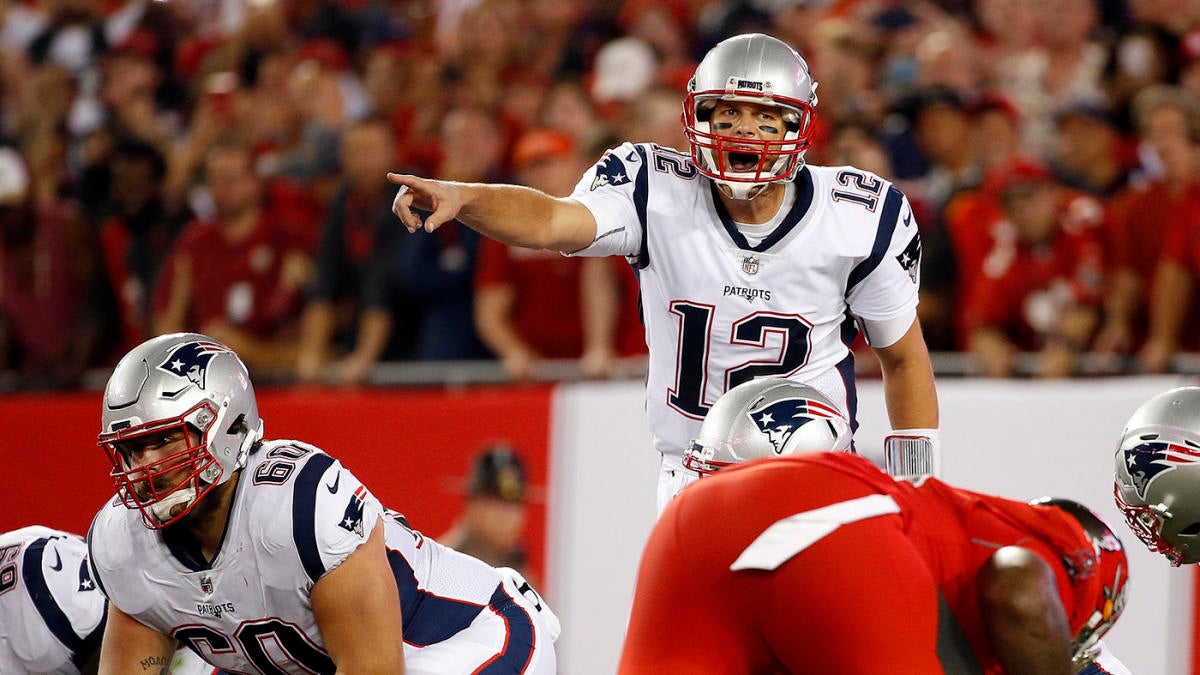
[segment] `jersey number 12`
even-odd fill
[[[813,326],[798,315],[772,312],[755,312],[733,322],[729,344],[765,349],[768,334],[774,333],[780,335],[782,343],[777,356],[773,359],[750,360],[724,371],[724,391],[751,380],[764,377],[779,376],[786,377],[806,364],[810,351],[808,336]],[[674,389],[668,390],[668,402],[671,407],[690,417],[702,420],[711,406],[704,403],[704,393],[710,373],[709,355],[713,342],[712,327],[716,306],[686,301],[672,301],[670,311],[680,317],[680,332]]]

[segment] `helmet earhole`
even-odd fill
[[[230,425],[226,433],[232,435],[234,435],[248,432],[248,427],[245,420],[245,414],[238,416]]]
[[[1180,536],[1193,536],[1200,535],[1200,522],[1196,522],[1179,531]]]

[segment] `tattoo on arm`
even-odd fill
[[[168,675],[170,670],[170,665],[171,659],[167,657],[157,656],[151,656],[140,661],[140,666],[144,672],[148,671],[153,672],[157,675]]]

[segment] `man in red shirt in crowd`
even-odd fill
[[[563,256],[560,252],[513,247],[488,238],[482,239],[475,278],[474,319],[481,340],[500,360],[509,377],[520,380],[531,378],[541,359],[578,359],[585,375],[597,377],[606,373],[618,352],[618,323],[621,319],[619,270],[611,268],[607,259],[580,259]],[[571,136],[551,128],[534,129],[521,136],[513,147],[512,165],[519,182],[556,196],[569,195],[585,165]]]
[[[954,488],[932,477],[913,483],[893,479],[865,459],[848,452],[811,452],[850,449],[850,427],[830,401],[811,387],[786,380],[760,378],[731,389],[714,404],[687,453],[689,467],[709,474],[677,495],[654,527],[642,559],[619,673],[803,673],[1126,673],[1099,641],[1124,609],[1128,565],[1122,545],[1108,526],[1086,507],[1070,500],[1047,499],[1028,504]]]
[[[985,375],[996,377],[1013,375],[1016,352],[1039,352],[1037,375],[1052,377],[1069,375],[1072,354],[1087,347],[1098,320],[1104,272],[1101,230],[1106,215],[1098,200],[1065,189],[1054,182],[1045,166],[1029,160],[1018,160],[993,178],[1000,210],[997,221],[985,225],[992,233],[992,246],[983,259],[962,310],[970,351],[980,360]]]
[[[301,290],[311,274],[309,223],[296,223],[275,205],[264,202],[261,182],[254,169],[252,156],[247,148],[234,144],[217,144],[208,153],[205,172],[217,214],[214,220],[194,220],[184,229],[163,266],[153,299],[154,331],[159,334],[199,330],[235,348],[250,367],[273,369],[292,368],[296,359],[295,332],[300,308]]]
[[[1177,260],[1182,250],[1166,246],[1168,224],[1195,210],[1200,191],[1196,178],[1196,148],[1192,123],[1192,106],[1179,89],[1171,87],[1151,87],[1134,98],[1133,110],[1143,148],[1153,153],[1161,168],[1161,175],[1125,189],[1114,201],[1111,220],[1110,244],[1107,250],[1111,258],[1111,279],[1104,303],[1104,323],[1096,337],[1094,350],[1101,353],[1137,353],[1146,347],[1145,357],[1151,370],[1165,368],[1165,361],[1178,347],[1191,352],[1200,349],[1200,304],[1180,302],[1179,289],[1170,287],[1179,281],[1187,282],[1186,273],[1171,265],[1165,266],[1164,295],[1169,294],[1172,306],[1186,312],[1188,331],[1172,331],[1169,322],[1160,336],[1165,342],[1147,345],[1151,298],[1156,272],[1162,259]],[[1175,344],[1190,336],[1192,341]]]

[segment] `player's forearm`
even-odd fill
[[[591,218],[586,208],[574,200],[555,198],[531,188],[513,185],[457,184],[463,195],[463,206],[458,216],[461,221],[484,235],[507,244],[529,248],[572,252],[588,246],[595,237],[594,220],[589,233],[580,218]]]
[[[892,429],[936,429],[939,425],[938,405],[932,365],[918,323],[914,322],[908,333],[892,346],[876,350],[883,370],[885,400]]]
[[[98,673],[102,675],[166,675],[169,671],[171,660],[177,645],[174,640],[149,628],[110,605],[101,651]]]
[[[981,568],[977,580],[977,588],[981,613],[992,649],[1006,672],[1033,675],[1067,675],[1071,673],[1071,634],[1066,614],[1058,594],[1054,574],[1047,563],[1031,551],[1017,546],[1008,546],[997,550]]]

